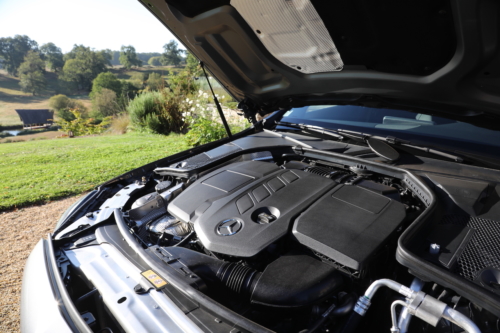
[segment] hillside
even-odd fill
[[[49,108],[48,99],[52,96],[61,93],[66,93],[70,98],[74,99],[81,100],[87,108],[91,109],[91,102],[88,96],[88,92],[82,91],[71,94],[67,94],[66,88],[62,86],[55,73],[49,72],[44,73],[47,81],[47,88],[40,95],[34,96],[30,94],[22,92],[19,83],[19,78],[9,76],[4,70],[0,69],[0,125],[5,126],[19,126],[23,125],[14,109],[42,109]],[[134,73],[138,72],[147,75],[153,72],[160,73],[167,79],[168,74],[174,72],[181,70],[181,68],[172,66],[146,67],[134,68],[127,70],[119,66],[108,68],[113,73],[120,79],[129,80]]]

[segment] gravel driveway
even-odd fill
[[[46,238],[48,233],[52,232],[58,219],[67,208],[79,198],[77,197],[72,197],[42,205],[20,209],[16,211],[0,213],[0,226],[1,226],[0,239],[0,332],[19,332],[20,328],[20,306],[19,306],[21,290],[23,269],[28,256],[41,237]]]

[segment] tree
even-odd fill
[[[65,64],[63,68],[62,78],[66,81],[73,82],[78,85],[78,88],[83,89],[90,90],[92,86],[92,82],[97,76],[99,74],[107,70],[106,66],[110,64],[111,55],[106,51],[96,51],[82,45],[74,45],[73,49],[68,53],[64,55]]]
[[[7,71],[11,75],[17,75],[19,67],[24,60],[24,58],[30,50],[34,51],[38,51],[38,45],[36,41],[32,40],[26,35],[17,35],[13,37],[0,38],[0,59],[2,59],[2,65]]]
[[[185,69],[190,72],[190,74],[196,77],[202,76],[203,74],[201,67],[198,60],[194,55],[189,52],[187,52],[186,62],[186,66]]]
[[[46,43],[40,47],[41,54],[43,55],[47,65],[49,69],[56,72],[61,70],[64,65],[63,54],[60,48],[55,45],[56,44],[50,43]]]
[[[23,91],[32,93],[34,95],[39,92],[43,90],[46,86],[46,81],[44,75],[45,64],[38,53],[34,51],[28,51],[27,55],[25,56],[24,61],[19,67],[18,73],[20,78],[19,84]]]
[[[152,57],[148,60],[148,64],[151,66],[160,66],[161,64],[161,60],[160,62],[161,57],[159,56],[154,56],[156,57]]]
[[[126,68],[129,69],[134,66],[138,67],[142,65],[142,61],[137,58],[137,55],[134,47],[132,46],[122,46],[121,49],[119,60],[122,65]]]
[[[116,95],[120,95],[122,90],[122,84],[113,73],[108,72],[104,72],[99,74],[93,81],[92,86],[92,90],[90,95],[91,99],[93,95],[101,92],[102,89],[108,89],[114,91]]]
[[[171,41],[163,46],[164,50],[164,52],[161,57],[160,62],[164,65],[172,65],[176,66],[180,64],[181,63],[183,59],[182,55],[184,51],[179,49],[178,48],[178,44],[175,40],[171,40]]]
[[[160,74],[154,72],[150,74],[149,75],[147,82],[147,86],[148,86],[150,90],[159,90],[165,87],[165,82],[163,78]]]

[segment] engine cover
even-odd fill
[[[346,267],[359,271],[363,270],[365,265],[376,251],[398,227],[407,215],[403,204],[389,197],[359,186],[338,185],[315,203],[296,219],[293,228],[293,234],[300,243]]]
[[[333,188],[337,183],[329,179],[299,170],[283,170],[271,163],[252,161],[236,163],[220,168],[196,181],[169,204],[168,211],[182,221],[194,223],[194,228],[203,245],[210,251],[240,257],[250,257],[257,254],[269,245],[287,234],[290,230],[292,221],[303,211],[329,190]]]

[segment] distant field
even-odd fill
[[[49,140],[20,142],[16,143],[0,144],[0,211],[49,201],[71,195],[80,194],[90,190],[99,184],[123,173],[145,164],[176,153],[188,148],[183,137],[178,135],[163,136],[159,135],[131,134],[126,135],[65,138]]]

